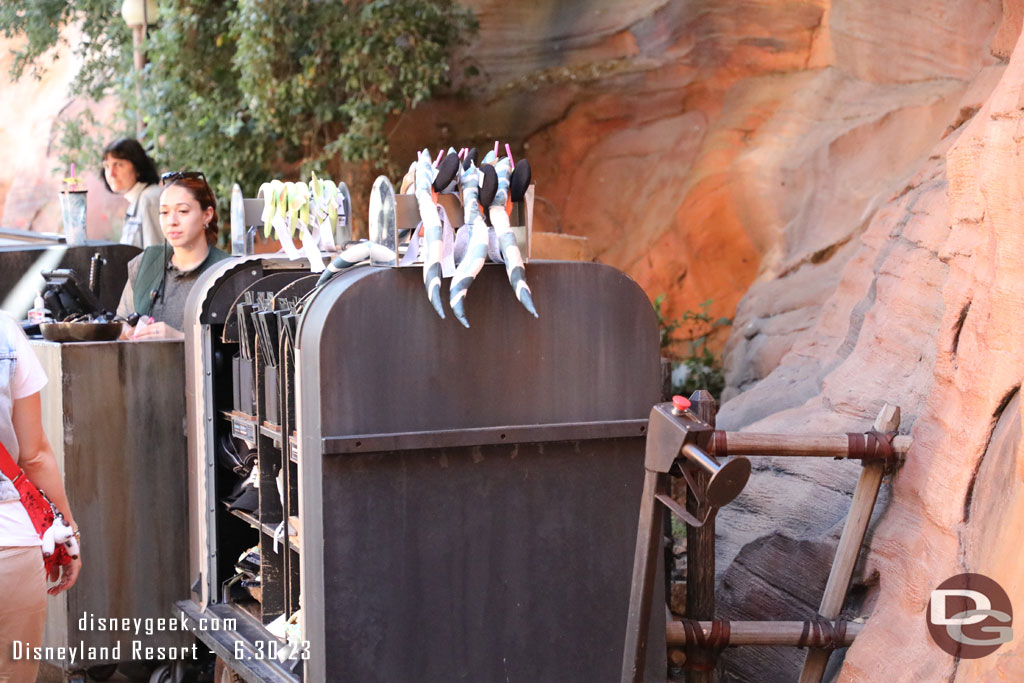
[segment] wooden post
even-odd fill
[[[879,491],[885,466],[885,462],[873,462],[864,465],[854,492],[850,510],[843,529],[819,610],[819,615],[828,620],[836,620],[845,600],[852,574]],[[807,652],[799,683],[817,683],[821,681],[831,652],[827,650],[814,649]],[[887,403],[883,406],[874,423],[873,430],[881,432],[896,431],[900,421],[900,409]]]
[[[802,634],[812,632],[805,621],[730,621],[729,647],[752,646],[799,646]],[[670,646],[683,647],[686,643],[686,632],[681,622],[673,619],[666,623],[666,638]],[[850,622],[846,624],[845,633],[838,646],[843,647],[849,646],[859,634],[864,626],[860,623]],[[706,637],[711,632],[712,622],[701,620],[700,625]]]
[[[781,456],[796,457],[822,457],[844,459],[849,458],[849,447],[847,434],[819,435],[796,435],[741,432],[726,432],[727,452],[729,456],[738,455]],[[892,444],[894,453],[901,456],[909,450],[913,439],[909,436],[896,436]]]
[[[701,528],[686,526],[687,546],[686,618],[704,621],[712,620],[715,615],[715,519],[712,514]],[[693,393],[690,398],[692,412],[704,422],[714,427],[716,422],[717,404],[709,391],[700,390]],[[706,506],[700,505],[691,490],[687,486],[686,508],[696,519],[703,519],[707,511]],[[686,670],[687,683],[713,683],[714,671]],[[709,474],[694,467],[694,482],[702,489],[707,487]]]
[[[655,498],[665,487],[669,475],[646,470],[639,519],[625,641],[621,683],[642,683],[653,598],[653,590],[657,567],[656,562],[661,561],[658,553],[661,537],[664,508]]]

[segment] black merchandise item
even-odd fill
[[[531,182],[532,178],[532,172],[528,160],[522,158],[515,166],[510,179],[510,196],[513,202],[519,202],[523,200]]]
[[[479,198],[480,203],[485,209],[490,206],[497,192],[498,186],[498,180],[496,172],[493,166],[486,164],[480,168],[482,176]]]
[[[437,174],[432,184],[432,186],[435,192],[442,192],[452,184],[458,174],[460,165],[458,155],[453,152],[447,155],[437,166]]]
[[[218,465],[233,472],[240,477],[244,479],[248,477],[256,461],[256,450],[250,448],[243,442],[226,433],[221,435],[217,442],[216,457]]]

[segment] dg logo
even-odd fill
[[[938,646],[950,655],[962,659],[975,659],[994,653],[1004,643],[1011,641],[1013,637],[1011,603],[1007,594],[999,584],[987,576],[973,573],[965,573],[949,578],[932,591],[927,611],[927,621],[929,633]]]

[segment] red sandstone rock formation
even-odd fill
[[[873,539],[866,569],[880,576],[878,603],[867,630],[848,655],[844,679],[874,681],[886,670],[913,672],[923,681],[951,677],[956,681],[1017,680],[1024,678],[1024,645],[1019,637],[989,657],[952,664],[944,653],[908,637],[921,622],[921,608],[933,586],[948,576],[965,571],[986,574],[1000,583],[1018,606],[1024,594],[1021,543],[1024,538],[1024,448],[1021,441],[1020,385],[1024,374],[1024,351],[1019,340],[1024,318],[1024,232],[1020,229],[1024,198],[1024,162],[1024,40],[1019,42],[996,88],[944,157],[949,212],[917,230],[917,239],[935,249],[931,259],[945,265],[934,310],[941,314],[931,348],[935,355],[932,381],[917,383],[927,393],[912,431],[916,445],[894,481],[892,502]],[[880,348],[889,345],[866,340],[857,346]],[[915,646],[893,648],[902,638]],[[874,654],[885,647],[887,663]],[[899,310],[883,310],[888,317],[899,317]],[[911,271],[896,271],[910,280]],[[884,366],[894,370],[900,359]]]
[[[1020,33],[1021,2],[874,2],[732,2],[634,3],[629,11],[610,15],[596,2],[570,16],[534,5],[512,9],[508,26],[523,25],[526,46],[476,49],[488,83],[474,90],[479,108],[435,105],[422,112],[416,127],[458,137],[514,137],[528,146],[549,228],[588,236],[599,258],[631,273],[653,295],[668,291],[671,316],[711,296],[725,315],[748,282],[727,348],[730,385],[719,424],[789,432],[865,430],[885,400],[902,406],[904,429],[917,439],[906,465],[882,494],[847,613],[868,616],[868,627],[845,661],[844,680],[979,680],[989,676],[1020,677],[1020,645],[1004,645],[998,656],[956,664],[927,637],[924,612],[930,590],[956,572],[981,571],[999,580],[1018,603],[1024,591],[1016,574],[1020,524],[997,510],[1022,506],[1019,400],[1010,400],[1021,379],[1022,352],[1014,345],[1024,281],[1009,215],[1022,210],[1013,133],[1021,115],[1016,100],[990,111],[996,101],[1019,94],[1024,69],[1005,66]],[[745,494],[719,515],[721,615],[732,618],[808,618],[817,607],[858,469],[853,463],[761,459]],[[792,680],[804,657],[801,651],[768,648],[730,651],[722,668],[732,680]],[[492,3],[479,3],[485,36],[493,22]],[[1006,224],[985,229],[999,214]]]
[[[866,229],[855,227],[818,256],[755,284],[739,307],[738,327],[730,341],[732,379],[747,378],[753,386],[724,405],[719,424],[769,431],[863,430],[883,400],[903,406],[903,431],[911,430],[916,442],[905,467],[880,499],[868,556],[848,609],[849,616],[870,615],[867,629],[847,655],[842,680],[1014,680],[1022,675],[1019,641],[1003,646],[997,656],[956,664],[931,642],[923,626],[930,591],[948,576],[965,571],[983,572],[999,581],[1017,602],[1024,594],[1018,574],[1020,525],[1009,521],[1021,498],[1019,389],[1024,355],[1014,340],[1024,296],[1019,231],[1008,226],[1021,210],[1015,131],[1020,127],[1020,92],[1024,79],[1024,49],[1018,48],[1009,69],[997,60],[977,59],[978,71],[961,82],[947,129],[912,168],[914,175],[889,194],[860,197]],[[761,459],[745,495],[720,516],[723,611],[748,619],[772,609],[780,616],[804,617],[817,606],[832,541],[840,530],[856,468],[833,463]],[[788,680],[800,659],[782,651],[732,652],[726,669],[742,679],[779,671],[771,680]],[[830,174],[886,154],[889,145],[902,145],[898,131],[874,130],[835,162]],[[1017,9],[977,34],[979,55],[1005,56],[1007,34],[1020,31]],[[797,577],[821,577],[817,586],[775,572],[795,565]],[[938,115],[920,121],[922,130],[942,121]],[[841,202],[848,200],[834,191],[828,195]]]
[[[666,292],[666,312],[671,318],[711,297],[714,315],[731,316],[750,283],[758,285],[749,298],[773,302],[753,316],[740,306],[740,322],[756,322],[760,332],[754,342],[733,344],[732,386],[743,389],[770,372],[798,331],[812,325],[850,252],[841,248],[862,232],[876,209],[904,184],[959,113],[958,104],[966,89],[997,61],[988,48],[1003,12],[998,2],[947,2],[894,8],[880,0],[834,9],[826,0],[662,2],[504,3],[476,0],[482,37],[466,49],[464,60],[476,60],[483,75],[458,82],[468,88],[471,105],[462,100],[435,103],[397,121],[393,148],[403,157],[430,135],[442,143],[507,138],[531,156],[538,184],[538,228],[587,236],[598,258],[630,273],[653,296]],[[781,289],[774,281],[795,274]]]
[[[395,158],[408,159],[416,146],[507,140],[531,158],[538,190],[537,229],[586,236],[597,258],[626,270],[653,296],[666,292],[670,318],[712,297],[715,315],[736,316],[727,349],[729,387],[719,421],[723,427],[802,432],[863,430],[885,400],[902,406],[903,427],[916,441],[904,467],[883,491],[847,612],[868,616],[867,629],[846,656],[842,680],[1014,680],[1024,677],[1021,637],[988,658],[956,664],[927,638],[924,612],[930,590],[953,573],[976,570],[999,580],[1019,606],[1024,605],[1019,546],[1024,538],[1024,473],[1019,392],[1024,360],[1016,332],[1024,327],[1024,203],[1021,180],[1024,47],[1017,45],[1024,5],[1020,0],[867,1],[834,3],[824,0],[661,0],[512,3],[474,0],[482,35],[459,59],[478,63],[482,75],[460,79],[472,99],[439,101],[394,121]],[[719,516],[720,615],[729,618],[806,618],[815,611],[858,469],[852,463],[759,459],[746,493]],[[722,667],[733,680],[790,681],[804,656],[798,650],[729,650]]]

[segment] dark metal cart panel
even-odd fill
[[[321,393],[323,436],[465,429],[490,426],[581,422],[644,418],[659,397],[658,334],[654,312],[642,289],[614,268],[590,263],[530,262],[529,277],[540,319],[532,318],[515,299],[502,266],[485,266],[470,290],[465,308],[472,328],[464,329],[449,311],[442,321],[426,300],[421,273],[418,269],[375,269],[330,283],[310,304],[299,331],[299,349],[307,363],[316,354],[315,367],[302,369],[304,376],[317,376],[340,390]]]
[[[619,675],[643,469],[643,422],[661,392],[655,313],[641,289],[620,272],[598,264],[532,262],[528,271],[540,319],[531,318],[515,299],[501,266],[486,266],[469,292],[467,312],[472,328],[464,329],[451,315],[440,321],[426,300],[420,271],[408,269],[356,269],[326,286],[310,303],[299,330],[297,363],[303,618],[312,656],[306,667],[307,680],[426,681],[614,681]],[[391,444],[386,451],[363,453],[366,444]],[[654,616],[651,631],[657,637],[661,615]]]
[[[610,681],[621,664],[635,528],[643,477],[634,454],[643,447],[643,438],[505,445],[334,457],[324,460],[325,535],[325,649],[332,680],[385,681]]]

